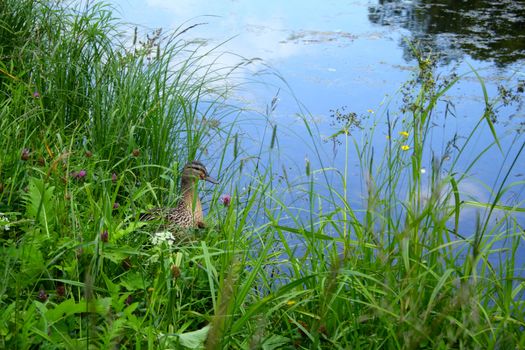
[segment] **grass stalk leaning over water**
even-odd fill
[[[291,266],[286,273],[288,281],[304,281],[297,289],[302,295],[292,303],[297,309],[292,320],[303,337],[300,342],[314,348],[326,346],[388,348],[475,348],[522,347],[525,341],[521,332],[523,328],[522,285],[523,267],[518,266],[515,253],[523,243],[522,228],[516,215],[523,211],[523,202],[501,205],[504,194],[513,188],[520,192],[523,182],[507,183],[525,144],[519,134],[505,154],[513,154],[513,159],[501,158],[506,170],[496,183],[492,202],[487,204],[462,200],[468,195],[461,192],[470,171],[490,147],[502,148],[499,138],[486,111],[455,154],[450,143],[440,156],[430,153],[432,134],[431,124],[434,120],[442,97],[462,76],[442,84],[435,80],[429,61],[421,59],[419,77],[408,85],[409,99],[401,119],[388,119],[388,138],[384,156],[369,143],[354,142],[364,173],[365,212],[354,213],[344,194],[334,188],[328,188],[339,201],[329,202],[333,196],[310,193],[311,202],[319,198],[332,204],[333,210],[319,213],[316,220],[294,220],[291,226],[274,225],[280,235]],[[494,140],[476,157],[466,163],[464,153],[469,147],[472,136],[481,132],[485,122]],[[459,222],[459,218],[474,204],[488,209],[482,221],[473,232]],[[304,243],[304,255],[293,254],[289,240],[281,232],[293,233]],[[423,162],[427,154],[433,155],[428,183],[422,181]],[[343,135],[348,145],[353,119],[349,114],[348,122],[334,138]],[[496,207],[506,212],[502,219],[493,220]],[[494,108],[499,100],[485,99],[487,108]],[[442,162],[450,156],[453,164],[445,169]],[[372,127],[363,139],[369,140],[376,127]],[[352,229],[346,236],[342,219]],[[499,269],[494,269],[494,259],[499,259]],[[313,283],[302,280],[306,275]],[[287,211],[286,204],[276,200]],[[510,245],[499,248],[504,241]]]

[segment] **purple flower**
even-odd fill
[[[113,209],[118,209],[120,205],[118,204],[120,203],[116,202],[113,204]]]
[[[78,172],[74,171],[70,173],[71,176],[76,179],[80,180],[84,178],[87,174],[86,170],[81,170]]]
[[[133,301],[133,299],[131,295],[130,295],[126,298],[125,303],[128,307]]]
[[[117,175],[116,173],[112,173],[111,180],[114,184],[117,180]]]
[[[25,147],[22,151],[21,155],[21,159],[25,161],[27,161],[30,157],[30,150],[26,148]]]
[[[109,240],[109,235],[107,230],[105,230],[100,234],[100,238],[102,242],[107,243]]]
[[[42,303],[43,302],[47,301],[48,297],[48,295],[45,291],[44,289],[40,289],[38,296],[38,301],[39,299]]]
[[[225,207],[229,207],[229,206],[231,202],[231,196],[227,194],[223,195],[222,195],[220,199],[222,202],[222,203]]]
[[[56,287],[56,292],[59,297],[63,297],[65,294],[65,287],[64,285],[60,285]]]
[[[38,99],[40,98],[40,93],[38,91],[34,91],[36,92],[33,92],[33,98]]]

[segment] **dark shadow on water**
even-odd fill
[[[460,1],[454,0],[415,0],[410,2],[399,0],[378,0],[376,5],[370,5],[368,9],[368,17],[371,22],[378,25],[399,27],[410,31],[412,39],[423,44],[441,56],[441,63],[447,64],[462,59],[465,54],[479,61],[493,61],[498,66],[503,67],[525,58],[525,0],[501,0],[497,1],[477,0]],[[411,50],[405,42],[402,42],[406,59],[413,59]]]

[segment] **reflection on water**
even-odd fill
[[[285,40],[281,41],[282,44],[290,43],[309,44],[336,42],[346,42],[348,43],[356,39],[356,35],[347,32],[337,31],[324,31],[302,30],[303,31],[294,32],[289,35]]]
[[[420,41],[442,55],[445,62],[461,59],[465,53],[475,59],[485,61],[494,61],[501,66],[512,63],[525,57],[525,0],[500,0],[496,1],[480,0],[459,1],[455,0],[416,0],[412,1],[392,0],[379,0],[377,4],[369,7],[369,21],[384,26],[400,26],[410,31],[412,38]],[[405,47],[405,52],[409,57],[412,52]]]

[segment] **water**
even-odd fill
[[[288,133],[279,135],[280,157],[276,169],[287,168],[289,176],[304,174],[304,159],[309,159],[313,168],[332,166],[340,170],[348,159],[350,166],[350,202],[358,209],[362,204],[362,184],[360,170],[354,153],[347,158],[343,149],[322,140],[335,132],[333,111],[345,107],[358,115],[384,120],[385,105],[418,66],[408,42],[416,39],[438,57],[438,73],[445,76],[454,70],[461,74],[476,69],[482,77],[490,96],[497,96],[499,85],[508,86],[511,92],[523,98],[521,90],[525,84],[525,1],[450,1],[440,0],[426,1],[364,0],[342,1],[258,1],[218,0],[212,2],[204,0],[111,0],[120,10],[124,20],[151,28],[161,27],[171,29],[199,23],[207,23],[191,29],[188,37],[205,39],[209,47],[223,42],[220,51],[235,53],[217,58],[218,65],[233,66],[239,61],[239,55],[246,58],[260,58],[241,79],[246,79],[238,97],[256,110],[263,111],[278,92],[278,104],[269,119]],[[482,87],[472,72],[446,94],[446,98],[454,107],[454,116],[437,115],[433,129],[431,147],[427,153],[424,169],[430,169],[432,154],[445,158],[446,144],[455,137],[462,140],[483,115],[484,105]],[[488,202],[493,198],[491,191],[509,166],[510,160],[504,162],[498,147],[491,147],[470,172],[473,176],[462,183],[462,198]],[[525,116],[522,100],[499,110],[496,131],[501,138],[501,148],[512,156],[524,141],[519,135],[525,130]],[[323,163],[318,163],[314,149],[308,146],[306,131],[298,115],[299,107],[294,95],[316,123],[321,136],[315,140],[321,149]],[[463,159],[471,160],[493,140],[490,129],[484,126],[471,142],[470,149]],[[523,204],[525,199],[524,186],[520,185],[507,192],[502,202],[507,205]],[[466,232],[473,230],[476,217],[482,210],[472,208],[462,212],[461,223]],[[508,182],[524,181],[525,155],[520,155]],[[386,144],[386,128],[379,126],[372,141],[378,151]],[[253,139],[253,149],[258,147],[264,134],[259,128],[247,129]],[[274,74],[262,74],[254,78],[250,73],[265,71],[265,63],[284,78],[290,89]],[[341,186],[335,172],[330,172],[326,175],[333,186]],[[389,107],[394,118],[399,105],[394,103]],[[520,217],[521,226],[525,224],[525,219]]]

